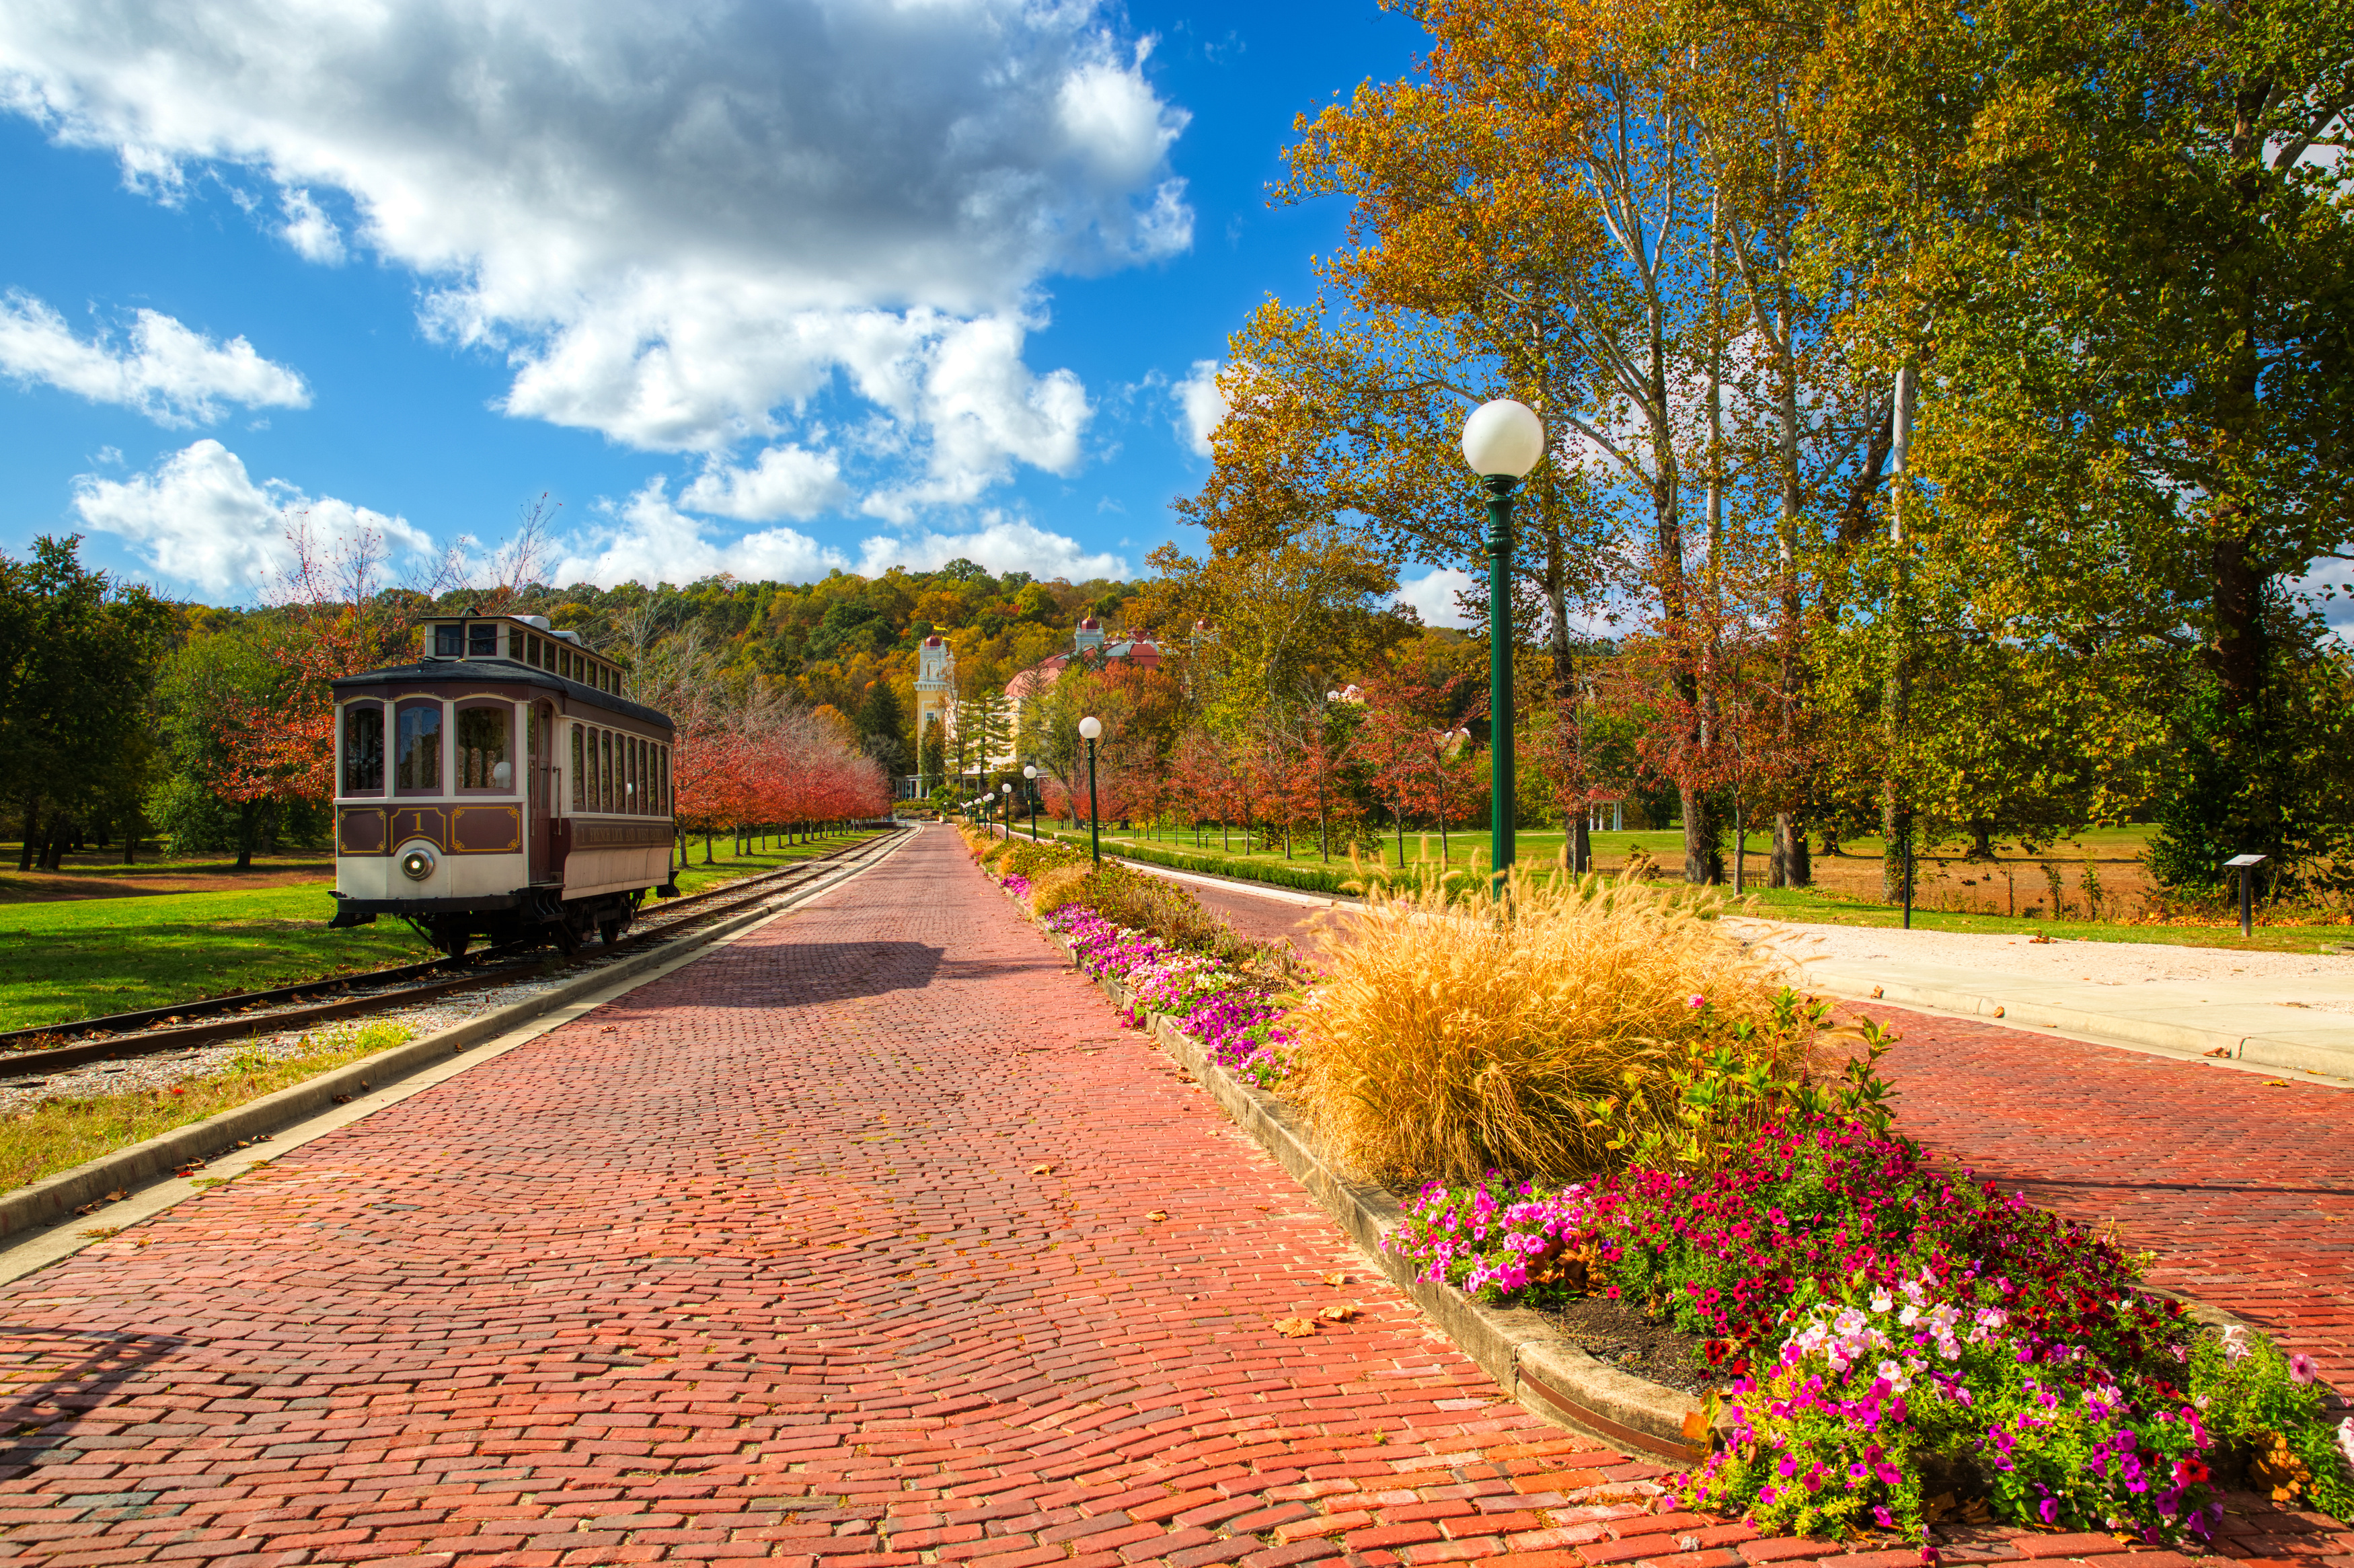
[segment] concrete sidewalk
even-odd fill
[[[2354,1015],[2280,999],[2284,987],[2270,978],[2215,978],[2119,983],[2094,978],[2067,981],[1919,961],[1891,955],[1865,959],[1794,957],[1791,968],[1808,989],[1848,999],[1882,1001],[2058,1032],[2076,1038],[2177,1055],[2227,1059],[2342,1083],[2354,1082]],[[2299,995],[2354,1004],[2354,971],[2343,977],[2299,980]],[[1808,928],[1781,922],[1743,922],[1778,947],[1802,951]],[[2087,968],[2097,971],[2102,943],[2082,943]]]

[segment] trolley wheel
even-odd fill
[[[609,948],[620,942],[623,932],[629,922],[625,916],[598,921],[598,928],[602,943]]]
[[[434,944],[451,959],[461,959],[469,948],[472,932],[462,919],[444,919],[438,926],[433,934]]]

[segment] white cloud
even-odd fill
[[[249,407],[308,407],[309,390],[297,372],[260,357],[242,335],[219,344],[166,314],[139,309],[122,344],[102,331],[88,340],[77,335],[63,317],[40,300],[14,290],[0,300],[0,370],[21,382],[41,381],[96,402],[129,406],[166,428],[210,422],[221,417],[223,402]]]
[[[1195,360],[1188,376],[1172,387],[1179,410],[1178,429],[1196,456],[1212,456],[1211,435],[1231,410],[1216,383],[1222,366],[1216,359]]]
[[[811,451],[793,444],[765,449],[750,468],[715,465],[695,480],[682,493],[679,504],[687,510],[746,521],[767,522],[788,516],[806,519],[840,504],[850,493],[841,478],[839,459],[832,452]]]
[[[1397,600],[1414,609],[1426,626],[1459,628],[1472,624],[1458,609],[1456,595],[1472,588],[1477,579],[1460,568],[1442,567],[1431,569],[1417,578],[1402,577]]]
[[[976,528],[953,533],[918,532],[903,537],[877,536],[864,540],[858,571],[870,577],[896,564],[913,570],[933,570],[960,557],[974,561],[996,574],[1023,569],[1040,578],[1065,577],[1076,582],[1096,577],[1126,578],[1133,574],[1126,561],[1114,554],[1087,552],[1071,537],[1040,529],[1026,520],[991,511],[983,513]]]
[[[328,265],[340,264],[346,257],[341,231],[319,207],[307,190],[287,190],[281,195],[286,220],[278,232],[297,252],[312,261]]]
[[[984,513],[971,530],[877,535],[863,540],[855,557],[790,527],[778,526],[747,533],[729,540],[716,539],[712,524],[674,504],[659,477],[609,513],[610,524],[577,542],[554,570],[552,580],[564,584],[586,580],[606,588],[628,581],[682,584],[726,572],[745,580],[811,581],[836,569],[876,576],[895,566],[929,571],[962,556],[999,573],[1020,568],[1041,577],[1128,577],[1131,570],[1119,556],[1088,553],[1073,539],[994,511]]]
[[[292,562],[286,530],[297,517],[306,519],[313,537],[326,545],[348,542],[372,532],[398,552],[419,556],[431,552],[430,538],[405,521],[332,497],[312,498],[281,480],[255,484],[239,457],[208,437],[167,458],[153,470],[119,482],[84,473],[74,482],[74,507],[85,525],[123,537],[163,575],[220,595],[262,587]]]
[[[1166,157],[1187,116],[1161,100],[1094,0],[931,0],[854,5],[845,0],[618,0],[571,8],[487,0],[353,6],[343,0],[24,1],[0,8],[0,98],[68,143],[111,148],[133,185],[171,200],[208,161],[258,171],[281,190],[287,242],[321,260],[362,245],[426,279],[426,322],[438,334],[505,352],[514,369],[507,412],[591,429],[637,449],[725,454],[745,441],[806,440],[811,400],[844,384],[898,427],[897,471],[875,485],[885,516],[965,503],[1024,463],[1063,472],[1077,461],[1089,404],[1069,372],[1033,375],[1020,358],[1044,279],[1167,256],[1191,244],[1192,216]],[[334,191],[353,214],[340,231],[313,197]]]

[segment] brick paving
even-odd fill
[[[1498,1395],[1163,1056],[1129,1033],[937,830],[845,889],[601,1010],[0,1291],[0,1550],[11,1563],[602,1563],[767,1557],[832,1564],[1412,1563],[1489,1557],[1515,1568],[1724,1568],[1824,1557],[1850,1568],[1897,1568],[1914,1554],[1757,1538],[1737,1524],[1656,1510],[1657,1469],[1549,1428]],[[2233,1555],[2354,1568],[2354,1534],[2243,1504]],[[2114,1540],[1987,1532],[1949,1542],[1949,1558],[2111,1559]],[[1343,1300],[1361,1315],[1302,1340],[1275,1335],[1272,1321]]]

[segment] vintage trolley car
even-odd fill
[[[471,613],[426,624],[419,662],[334,680],[338,784],[335,803],[339,927],[393,915],[411,921],[444,952],[461,956],[476,935],[501,944],[543,938],[571,951],[592,932],[617,941],[649,890],[671,895],[673,723],[663,714],[620,696],[620,670],[538,616],[484,617]]]

